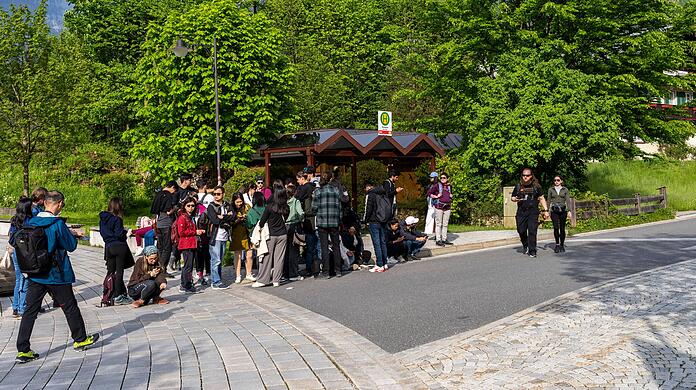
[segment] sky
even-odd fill
[[[50,27],[52,32],[57,34],[63,29],[63,16],[66,10],[70,9],[71,5],[70,6],[66,0],[47,0],[47,22]],[[39,4],[41,0],[0,0],[0,8],[9,9],[10,4],[23,5],[21,4],[28,5],[31,9],[35,9]]]

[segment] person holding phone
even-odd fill
[[[523,248],[525,254],[533,258],[537,257],[537,233],[540,213],[539,204],[542,205],[545,219],[549,217],[548,207],[540,184],[530,168],[524,168],[521,173],[521,180],[515,187],[512,193],[511,200],[517,204],[516,221],[517,229]]]
[[[158,256],[158,249],[154,246],[148,246],[143,251],[143,256],[136,261],[133,272],[128,283],[128,294],[134,301],[132,305],[134,308],[138,308],[149,303],[151,301],[156,304],[166,304],[170,301],[160,297],[161,292],[165,290],[167,284],[164,270],[159,263]]]

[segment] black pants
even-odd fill
[[[407,252],[406,247],[404,241],[392,244],[391,243],[387,243],[387,256],[397,258],[402,255],[405,259]]]
[[[173,257],[174,261],[171,265],[174,270],[179,270],[181,266],[182,251],[181,251],[176,247],[172,244],[173,247],[172,252]]]
[[[536,254],[537,240],[537,235],[539,212],[523,212],[516,215],[517,232],[518,232],[522,245],[529,250],[529,254]]]
[[[54,298],[61,307],[68,323],[71,333],[72,339],[77,342],[82,342],[87,338],[84,321],[78,306],[77,301],[74,295],[71,284],[53,285],[36,283],[29,279],[26,300],[26,308],[22,317],[17,338],[17,348],[18,352],[30,352],[30,340],[36,319],[42,304],[42,301],[46,293],[50,291]]]
[[[193,286],[192,276],[194,261],[194,253],[195,249],[186,249],[180,251],[182,255],[184,260],[184,264],[181,270],[181,286],[186,289],[191,289]]]
[[[563,245],[566,237],[566,229],[565,231],[566,226],[567,212],[565,211],[559,212],[551,212],[551,218],[553,225],[555,242],[558,246],[558,244]]]
[[[203,244],[199,243],[197,250],[196,248],[195,264],[195,268],[197,273],[204,273],[209,276],[210,272],[210,261],[209,244]]]
[[[157,241],[158,255],[160,264],[166,272],[170,259],[172,252],[171,228],[159,228],[157,235]]]
[[[107,267],[107,275],[114,273],[113,282],[113,291],[112,298],[114,298],[126,294],[126,287],[123,278],[123,272],[127,262],[130,267],[132,264],[132,254],[127,244],[113,244],[105,247],[105,259]]]
[[[300,254],[299,248],[294,242],[294,237],[295,233],[299,231],[301,225],[298,223],[287,225],[287,232],[288,230],[287,239],[286,254],[284,274],[287,278],[294,278],[299,276],[299,271],[298,267]]]
[[[135,300],[141,299],[147,304],[151,300],[159,296],[161,291],[157,281],[153,279],[150,279],[143,282],[128,287],[128,292],[129,296]]]
[[[331,272],[331,254],[329,250],[329,237],[331,240],[331,250],[338,260],[333,262],[334,273],[341,275],[342,269],[341,271],[340,250],[340,239],[338,229],[338,227],[334,228],[322,228],[318,228],[321,250],[323,273],[330,274]]]

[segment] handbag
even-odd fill
[[[293,239],[293,244],[299,246],[305,246],[306,244],[306,239],[305,234],[300,233],[296,231],[294,234]]]
[[[13,264],[11,258],[10,252],[6,249],[0,263],[0,268],[3,268],[8,269],[13,268]]]

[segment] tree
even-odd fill
[[[86,62],[75,49],[76,45],[68,36],[59,38],[50,35],[46,20],[46,1],[43,0],[33,14],[26,6],[11,6],[9,13],[0,9],[0,61],[5,65],[0,77],[0,138],[4,140],[0,155],[8,164],[21,164],[23,171],[23,186],[25,195],[29,192],[31,162],[38,157],[49,158],[57,151],[63,150],[79,136],[80,110],[84,102],[83,98],[84,84],[80,73],[86,70]]]
[[[137,67],[134,96],[140,103],[137,116],[140,122],[138,126],[125,132],[124,137],[131,145],[131,153],[134,158],[143,159],[152,176],[163,180],[183,171],[189,171],[205,165],[213,166],[215,151],[214,83],[210,45],[213,37],[217,37],[218,55],[221,149],[223,168],[233,168],[247,161],[261,142],[292,127],[291,70],[287,60],[281,53],[281,34],[264,14],[251,15],[247,10],[240,10],[233,2],[213,1],[198,5],[179,17],[171,17],[162,25],[151,25],[143,48],[144,54]],[[184,58],[176,58],[170,49],[176,40],[181,38],[184,42],[198,43],[194,51]]]

